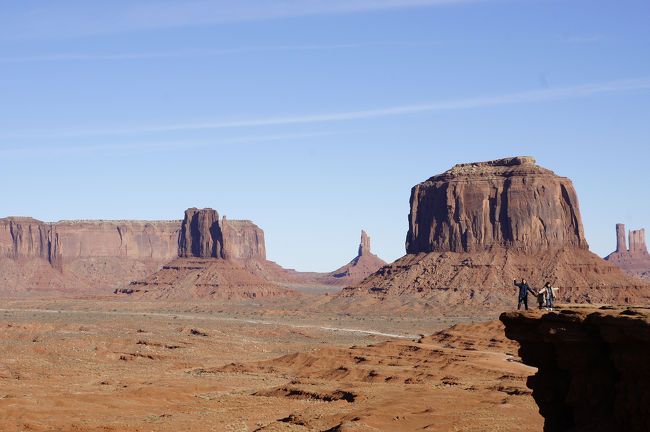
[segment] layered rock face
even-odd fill
[[[515,157],[495,161],[461,164],[414,187],[411,192],[409,226],[406,242],[406,253],[435,252],[473,252],[491,249],[496,246],[513,250],[536,251],[554,247],[567,247],[588,249],[580,217],[577,197],[571,181],[537,165],[532,157]]]
[[[59,240],[60,253],[64,261],[85,258],[118,257],[146,260],[167,261],[177,256],[178,250],[179,221],[123,221],[81,220],[79,221],[63,221],[51,224],[52,230]]]
[[[519,354],[524,363],[538,368],[538,372],[529,378],[527,383],[539,407],[540,414],[545,418],[544,431],[646,431],[650,430],[650,369],[647,362],[650,357],[650,308],[600,307],[602,308],[575,307],[563,308],[559,313],[523,312],[511,312],[502,314],[500,318],[505,325],[506,336],[520,343]]]
[[[650,303],[650,285],[624,274],[589,251],[583,230],[576,194],[570,180],[536,165],[532,157],[515,157],[495,161],[461,164],[414,187],[410,199],[409,229],[406,239],[406,255],[390,265],[385,266],[358,284],[344,289],[339,297],[371,297],[381,301],[394,296],[425,298],[429,306],[448,314],[479,313],[487,308],[509,307],[517,301],[512,279],[526,278],[534,289],[540,289],[546,281],[560,289],[559,300],[569,302],[593,302]]]
[[[226,220],[225,215],[222,220],[222,230],[226,251],[226,255],[232,259],[239,260],[266,260],[266,255],[264,231],[256,225],[251,220]]]
[[[249,220],[226,220],[225,215],[220,222],[217,211],[209,208],[203,209],[191,208],[185,211],[185,217],[182,224],[179,245],[178,256],[183,257],[219,258],[224,259],[247,260],[251,259],[262,260],[266,259],[264,232]]]
[[[625,237],[625,224],[616,224],[617,244],[617,250],[604,259],[615,265],[627,274],[644,280],[650,282],[650,254],[648,253],[645,241],[645,229],[635,230],[629,231],[629,250],[626,244]]]
[[[0,295],[46,295],[102,292],[154,272],[178,254],[178,237],[181,221],[62,221],[54,223],[45,223],[32,218],[10,218],[0,219],[0,258],[2,270],[0,281]]]
[[[0,258],[9,258],[13,259],[30,258],[40,258],[46,260],[54,267],[60,269],[61,265],[61,248],[59,243],[58,234],[52,231],[51,225],[32,218],[24,217],[11,217],[0,219]]]
[[[225,258],[223,242],[223,235],[217,211],[209,208],[200,210],[196,208],[190,208],[185,211],[185,217],[182,224],[178,255],[182,257],[204,257]]]
[[[186,210],[180,233],[178,251],[179,258],[165,265],[158,271],[143,280],[131,282],[129,287],[114,290],[115,294],[127,294],[138,298],[176,300],[229,300],[298,295],[293,291],[268,281],[256,275],[245,267],[262,268],[257,262],[265,262],[264,232],[250,221],[227,221],[225,217],[220,221],[217,211],[209,208],[203,209],[191,208]]]
[[[169,260],[178,255],[178,244],[179,221],[62,221],[54,223],[47,223],[31,218],[21,218],[12,217],[0,219],[0,256],[10,258],[43,258],[52,263],[62,260],[66,261],[82,258],[115,257],[125,257],[139,259]]]
[[[0,256],[2,272],[0,279],[0,294],[11,295],[31,295],[83,293],[111,291],[132,281],[144,278],[161,269],[163,265],[179,257],[185,257],[231,259],[241,261],[264,261],[266,257],[263,231],[249,220],[220,220],[216,210],[191,208],[186,211],[184,220],[158,221],[129,221],[83,220],[48,223],[31,218],[15,217],[0,219]]]

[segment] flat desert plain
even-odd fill
[[[375,316],[302,311],[297,307],[285,311],[261,301],[233,303],[156,303],[113,301],[53,299],[47,300],[7,300],[0,302],[0,431],[381,431],[540,431],[544,423],[524,381],[536,370],[518,362],[516,343],[506,339],[500,321],[475,322],[477,318],[393,315]]]

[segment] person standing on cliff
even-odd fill
[[[517,281],[515,278],[514,283],[515,286],[519,287],[518,310],[520,310],[522,301],[525,307],[525,310],[528,310],[528,303],[527,301],[529,292],[536,296],[536,293],[531,289],[526,280],[527,279],[522,279],[522,283],[517,283]]]
[[[550,282],[547,281],[544,286],[543,290],[545,291],[545,296],[546,302],[545,306],[546,310],[553,310],[553,300],[555,296],[554,289],[551,285]]]

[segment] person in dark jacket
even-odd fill
[[[528,303],[527,301],[529,292],[536,296],[537,294],[531,289],[526,280],[527,279],[522,279],[522,283],[518,283],[515,278],[514,283],[515,286],[519,287],[518,306],[518,310],[520,309],[523,301],[526,310],[528,310]]]

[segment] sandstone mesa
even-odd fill
[[[338,297],[373,297],[378,301],[406,295],[424,299],[430,307],[452,314],[464,309],[511,307],[514,295],[512,280],[526,278],[537,290],[547,281],[560,289],[560,302],[650,303],[650,285],[627,275],[589,251],[583,228],[576,194],[570,179],[558,176],[549,170],[536,165],[533,157],[514,157],[494,161],[460,164],[413,187],[410,200],[409,228],[406,239],[406,255],[357,284],[343,290]]]

